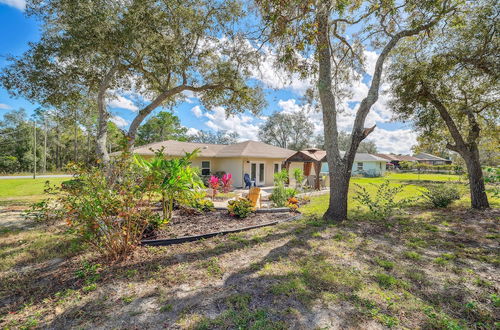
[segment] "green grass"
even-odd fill
[[[429,174],[403,173],[391,173],[383,177],[371,178],[364,178],[354,177],[350,179],[349,198],[348,204],[350,216],[354,215],[358,215],[357,211],[360,209],[361,205],[353,199],[357,189],[356,184],[363,186],[371,193],[376,192],[376,186],[387,180],[391,183],[391,186],[398,185],[403,185],[404,187],[402,191],[396,199],[421,197],[424,188],[418,184],[424,184],[427,182],[434,182],[438,181],[443,183],[452,182],[456,183],[458,188],[462,191],[463,195],[461,199],[453,203],[452,206],[470,207],[470,197],[468,193],[468,187],[462,176],[443,174]],[[320,215],[324,213],[328,206],[329,194],[324,194],[313,198],[310,203],[301,208],[302,212],[307,215]],[[489,202],[492,207],[500,207],[500,199],[489,196]],[[426,201],[422,198],[415,202],[416,205],[422,204]]]
[[[42,195],[45,187],[45,182],[48,181],[52,184],[59,184],[64,181],[68,181],[68,178],[49,178],[51,179],[43,178],[33,179],[4,179],[0,180],[0,197],[5,197]]]

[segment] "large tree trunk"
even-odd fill
[[[98,126],[96,140],[96,152],[98,160],[100,160],[104,166],[108,166],[110,159],[109,154],[107,150],[107,145],[108,121],[110,117],[108,110],[107,110],[105,98],[106,98],[106,93],[110,85],[112,79],[114,75],[119,68],[115,65],[106,74],[100,84],[98,93],[97,97],[98,113],[99,114],[98,121]]]
[[[345,170],[344,166],[336,168],[333,172],[329,167],[330,187],[329,207],[323,216],[323,218],[328,221],[341,221],[347,218],[348,202],[348,193],[350,178],[350,171]]]
[[[477,209],[482,209],[489,208],[489,204],[485,188],[483,174],[479,158],[479,153],[476,147],[476,150],[468,151],[466,156],[464,155],[463,157],[465,161],[468,173],[470,190],[471,204],[472,208]]]

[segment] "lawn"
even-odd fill
[[[68,180],[68,178],[49,178],[25,179],[0,179],[0,205],[15,204],[20,202],[25,204],[31,202],[44,198],[43,194],[44,194],[45,183],[48,181],[52,184],[58,185],[62,182]]]
[[[467,209],[461,201],[446,209],[433,209],[423,204],[408,208],[402,213],[383,221],[372,220],[355,205],[351,206],[351,219],[341,224],[325,223],[320,217],[326,206],[327,196],[314,196],[305,216],[301,220],[205,240],[166,247],[140,247],[127,259],[109,265],[90,249],[84,250],[63,224],[31,225],[30,230],[16,229],[0,223],[0,256],[4,263],[0,270],[0,328],[125,328],[236,329],[345,328],[414,328],[445,329],[494,328],[498,326],[500,307],[498,266],[500,234],[498,208],[480,212]],[[411,195],[419,190],[415,185],[406,185],[404,194]],[[352,181],[367,185],[381,179],[356,179]],[[400,183],[402,179],[390,176],[391,182]]]

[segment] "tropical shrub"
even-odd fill
[[[305,177],[304,176],[303,170],[299,168],[295,168],[293,172],[294,178],[296,182],[296,187],[297,189],[301,189],[302,187],[302,183]]]
[[[285,169],[281,171],[274,174],[274,188],[272,193],[269,197],[275,207],[285,207],[288,199],[292,191],[290,189],[292,188],[285,188],[285,183],[288,179],[288,174]]]
[[[358,189],[353,199],[357,201],[368,208],[371,216],[378,220],[388,219],[395,211],[404,207],[416,199],[404,198],[399,199],[398,196],[402,191],[404,187],[400,185],[391,186],[388,180],[385,180],[381,185],[371,184],[377,188],[373,196],[363,185],[355,184]]]
[[[236,200],[230,200],[228,203],[228,211],[231,216],[235,216],[241,218],[245,218],[249,215],[254,211],[254,209],[252,205],[252,202],[246,198],[240,198]]]
[[[293,211],[297,211],[299,207],[299,200],[295,197],[289,197],[287,201],[287,207],[288,207]]]
[[[226,173],[228,174],[223,174],[220,181],[221,181],[222,191],[223,193],[227,193],[231,191],[233,181],[232,178],[232,174],[230,173]]]
[[[461,194],[458,188],[450,184],[438,184],[434,185],[427,185],[425,190],[422,190],[422,193],[425,198],[432,203],[434,207],[441,208],[448,207],[446,206],[450,205],[453,201],[461,199]]]
[[[218,177],[212,175],[209,180],[208,183],[211,190],[211,198],[214,199],[220,186],[220,181]]]
[[[156,151],[154,156],[151,160],[147,160],[141,157],[136,155],[135,160],[136,164],[146,172],[144,184],[152,189],[161,195],[163,223],[167,223],[172,217],[173,208],[175,201],[186,200],[192,197],[195,190],[204,186],[199,176],[197,170],[191,166],[191,160],[197,156],[198,150],[186,154],[183,157],[171,159],[164,159],[163,148]]]
[[[199,190],[194,192],[192,196],[187,200],[181,202],[181,204],[186,205],[195,209],[201,212],[206,212],[213,211],[214,209],[214,203],[210,200],[206,198],[206,192],[203,190]]]

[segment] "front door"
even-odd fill
[[[250,172],[251,180],[254,181],[257,185],[261,186],[264,185],[265,181],[265,164],[263,163],[251,163],[251,174]]]

